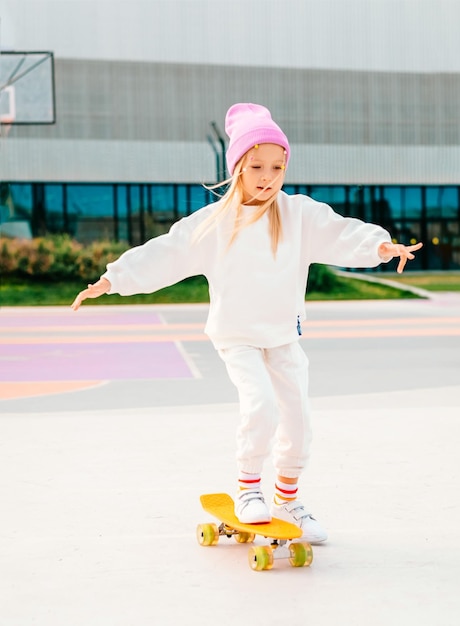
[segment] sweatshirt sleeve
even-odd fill
[[[201,264],[200,246],[191,242],[194,229],[197,221],[196,214],[183,219],[173,225],[168,233],[154,238],[142,245],[129,249],[115,261],[107,265],[107,270],[102,276],[111,282],[110,294],[117,293],[123,295],[131,295],[139,293],[151,293],[180,281],[185,278],[202,273]]]
[[[327,204],[314,202],[314,206],[304,207],[307,214],[306,230],[308,257],[309,263],[319,263],[344,267],[374,267],[385,261],[378,255],[378,247],[385,242],[391,242],[391,236],[386,230],[379,226],[371,223],[366,223],[356,218],[343,217],[337,213]]]

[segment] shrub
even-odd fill
[[[337,285],[338,279],[335,273],[325,265],[317,264],[312,264],[310,268],[308,281],[307,292],[315,292],[324,293],[333,291]]]
[[[98,278],[105,269],[106,264],[116,258],[127,248],[126,244],[103,242],[93,243],[85,247],[66,235],[59,235],[29,240],[11,239],[4,238],[0,239],[0,274],[4,276],[19,277],[35,277],[48,280],[79,279],[86,281],[91,281]]]
[[[13,275],[17,267],[17,245],[18,241],[14,240],[2,239],[0,247],[0,275],[4,276],[9,275]]]
[[[117,259],[127,248],[126,244],[121,244],[106,242],[95,242],[84,248],[78,256],[78,276],[85,281],[92,281],[98,278],[101,274],[105,272],[107,263],[111,262]]]

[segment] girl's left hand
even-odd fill
[[[400,259],[397,269],[397,273],[402,273],[408,260],[413,260],[415,257],[414,252],[420,249],[424,244],[420,242],[416,244],[408,246],[402,244],[384,243],[379,246],[378,251],[380,257],[386,261],[390,260],[395,257],[399,257]]]

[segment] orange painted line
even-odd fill
[[[48,395],[81,390],[86,389],[100,385],[102,381],[55,381],[37,382],[0,382],[0,400]]]
[[[133,324],[113,325],[100,323],[100,325],[93,325],[57,326],[53,325],[47,326],[11,326],[0,332],[5,333],[39,333],[50,330],[53,332],[92,332],[121,331],[125,332],[134,331],[160,331],[194,329],[204,329],[204,323],[156,324]],[[409,318],[334,320],[308,320],[303,323],[304,328],[340,327],[364,327],[410,325],[460,324],[460,317],[439,317],[425,318]]]
[[[134,335],[126,335],[70,336],[52,336],[5,338],[0,340],[0,345],[25,344],[34,344],[93,343],[97,344],[110,343],[137,343],[141,342],[148,343],[165,342],[210,341],[208,337],[204,334],[164,335]],[[448,327],[439,327],[437,328],[408,328],[339,330],[319,331],[303,331],[302,338],[318,339],[347,338],[367,338],[371,337],[380,338],[389,337],[460,336],[460,328]]]
[[[313,338],[363,338],[374,337],[378,338],[391,337],[444,336],[460,336],[460,328],[447,328],[420,328],[382,329],[368,330],[364,329],[360,330],[342,330],[323,332],[303,332],[302,337]]]
[[[353,327],[397,326],[412,325],[433,325],[456,324],[460,325],[460,317],[425,317],[421,318],[394,318],[384,319],[386,318],[366,319],[338,320],[307,320],[303,322],[303,326],[307,331],[309,327]]]

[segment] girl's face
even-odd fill
[[[243,192],[243,203],[248,204],[260,204],[267,201],[271,196],[275,196],[280,190],[283,184],[285,175],[285,152],[283,147],[275,144],[261,144],[253,148],[246,154],[240,179],[242,184]]]

